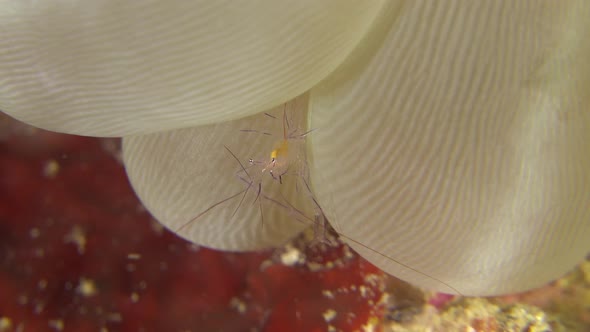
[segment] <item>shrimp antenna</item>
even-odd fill
[[[242,170],[247,176],[250,182],[246,181],[248,185],[246,189],[244,190],[243,195],[238,205],[234,211],[231,216],[231,218],[233,218],[241,206],[247,194],[253,183],[253,181],[250,175],[244,166],[234,153],[225,145],[223,146],[237,162],[240,166]]]
[[[462,296],[462,293],[454,287],[447,283],[435,277],[429,275],[419,270],[401,262],[391,257],[365,245],[358,241],[335,230],[333,231],[340,237],[365,248],[370,251],[382,257],[390,260],[405,268],[423,276],[438,282],[446,286],[454,291],[458,294]],[[288,206],[299,214],[304,218],[315,224],[318,220],[313,220],[298,209],[293,206],[290,202],[283,197],[283,198]],[[327,219],[323,210],[317,201],[315,197],[311,193],[311,198],[314,204],[317,208],[324,220],[324,226],[326,226]],[[272,199],[268,199],[271,201],[284,207],[284,204]],[[308,190],[310,190],[310,186],[305,179],[303,179],[304,183]]]
[[[250,175],[247,171],[243,164],[241,162],[231,150],[225,145],[224,146],[224,147],[237,162],[240,166],[242,170],[248,177],[248,179],[252,181],[252,179]]]
[[[435,277],[427,275],[427,274],[416,269],[395,259],[363,244],[358,241],[351,238],[347,236],[337,232],[339,236],[345,239],[361,246],[378,255],[393,261],[401,266],[419,274],[428,278],[436,281],[446,286],[454,291],[461,296],[464,296],[461,292],[454,287],[447,283]]]
[[[254,204],[258,201],[259,201],[262,189],[262,184],[260,181],[258,184],[258,188],[256,197],[252,204]],[[263,203],[259,202],[259,208],[261,216],[261,228],[264,228],[264,216],[262,208],[262,204]]]
[[[261,228],[264,228],[264,216],[262,206],[262,204],[259,200],[259,207],[261,218]]]
[[[251,129],[242,129],[239,131],[249,133],[256,133],[268,136],[272,136],[272,134],[268,132],[262,132],[257,130]]]
[[[312,128],[314,129],[311,129],[307,131],[302,134],[294,136],[293,137],[293,138],[297,138],[301,139],[306,137],[306,136],[310,134],[316,130],[318,129],[316,128]]]
[[[419,270],[401,262],[391,257],[365,245],[360,242],[349,237],[339,232],[335,231],[337,235],[345,239],[363,247],[372,252],[380,256],[390,260],[400,265],[405,268],[410,270],[423,276],[436,281],[446,286],[454,291],[458,294],[462,296],[461,292],[449,284],[435,277],[429,275]],[[325,216],[323,210],[315,198],[316,197],[312,197],[313,202],[317,207],[325,219]]]
[[[287,130],[289,127],[290,129],[290,125],[287,118],[286,111],[286,104],[285,102],[283,109],[283,133],[284,133],[283,137],[286,141],[288,139]]]
[[[240,176],[237,176],[248,185],[246,188],[233,195],[222,200],[212,205],[184,224],[175,231],[180,232],[184,229],[189,225],[213,209],[237,197],[238,196],[243,194],[242,198],[239,203],[237,208],[233,211],[232,218],[237,213],[243,202],[247,193],[250,189],[252,187],[253,181],[250,175],[244,166],[235,155],[228,147],[224,145],[225,148],[236,161],[237,161],[241,168],[248,178],[248,181]]]
[[[242,163],[232,151],[224,144],[224,148],[227,150],[240,166],[243,172],[248,176],[249,182],[244,179],[240,177],[239,178],[245,181],[248,185],[246,189],[244,190],[242,198],[240,202],[232,215],[232,219],[241,206],[245,198],[247,193],[252,186],[254,182],[246,169]],[[261,186],[263,185],[259,181],[257,195],[253,203],[258,201],[259,205],[259,209],[261,214],[261,224],[264,228],[264,217],[262,207],[262,203],[259,199],[262,190]]]
[[[306,222],[298,218],[295,214],[298,214],[309,220],[309,217],[305,216],[303,212],[298,209],[288,202],[289,201],[284,198],[284,196],[282,197],[284,201],[288,204],[285,204],[271,197],[267,196],[263,194],[263,198],[271,202],[288,211],[290,211],[290,213],[295,220],[307,226]]]
[[[218,206],[219,206],[224,203],[233,199],[234,198],[247,191],[249,189],[245,189],[241,191],[216,203],[211,206],[205,210],[203,211],[176,230],[176,232],[181,232],[182,230],[193,222],[197,220],[202,216],[211,210]]]

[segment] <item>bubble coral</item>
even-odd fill
[[[496,2],[368,1],[255,1],[238,7],[231,1],[174,2],[10,2],[0,6],[0,109],[18,119],[49,130],[96,136],[123,136],[129,177],[143,202],[162,223],[173,229],[187,216],[199,213],[193,203],[212,196],[220,197],[236,178],[206,175],[217,167],[222,149],[213,149],[214,143],[229,141],[243,149],[234,132],[258,121],[255,115],[308,91],[310,102],[303,104],[310,126],[317,129],[308,143],[310,173],[316,197],[335,228],[355,240],[350,243],[359,253],[389,273],[429,289],[473,295],[487,295],[521,291],[544,284],[568,271],[588,253],[590,182],[589,174],[590,106],[590,4],[585,0]],[[278,218],[261,231],[258,218],[245,218],[238,223],[203,223],[202,231],[213,247],[246,250],[283,241],[302,227]]]

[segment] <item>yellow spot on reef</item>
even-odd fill
[[[56,320],[50,320],[48,323],[49,327],[50,327],[57,331],[62,331],[64,328],[64,324],[63,320],[59,319],[54,319]]]
[[[93,280],[84,278],[80,278],[79,284],[76,290],[78,293],[85,297],[90,297],[95,295],[98,291],[96,286]]]
[[[8,331],[11,329],[12,325],[12,321],[10,318],[3,316],[1,317],[0,318],[0,331]]]
[[[56,160],[52,159],[47,161],[44,165],[43,170],[43,174],[48,178],[52,179],[56,177],[59,171],[60,167],[59,163]]]

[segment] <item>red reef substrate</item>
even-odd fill
[[[341,331],[370,330],[382,312],[383,273],[340,245],[298,246],[255,253],[230,253],[216,251],[192,245],[159,226],[142,207],[129,185],[124,169],[116,157],[116,140],[100,139],[57,134],[31,128],[0,115],[0,331],[305,331]],[[285,259],[294,255],[300,260]]]

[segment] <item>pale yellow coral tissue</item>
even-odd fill
[[[315,198],[336,230],[346,235],[355,250],[385,271],[415,284],[432,290],[470,295],[489,295],[520,291],[540,286],[564,274],[582,260],[590,249],[590,175],[590,91],[590,3],[584,0],[560,1],[269,1],[252,1],[239,7],[232,1],[109,2],[68,1],[4,2],[0,5],[0,109],[18,119],[46,129],[95,136],[124,136],[125,161],[129,177],[140,198],[157,219],[173,231],[228,194],[231,187],[242,185],[233,173],[240,168],[225,146],[244,162],[271,149],[262,135],[242,140],[241,129],[262,129],[272,118],[261,113],[306,92],[308,100],[298,103],[299,114],[307,114],[307,128],[315,129],[308,138],[306,156]],[[240,210],[239,222],[199,222],[185,238],[220,249],[248,250],[281,243],[303,228],[289,213],[261,225],[254,204]],[[220,214],[233,215],[236,204],[219,206]]]

